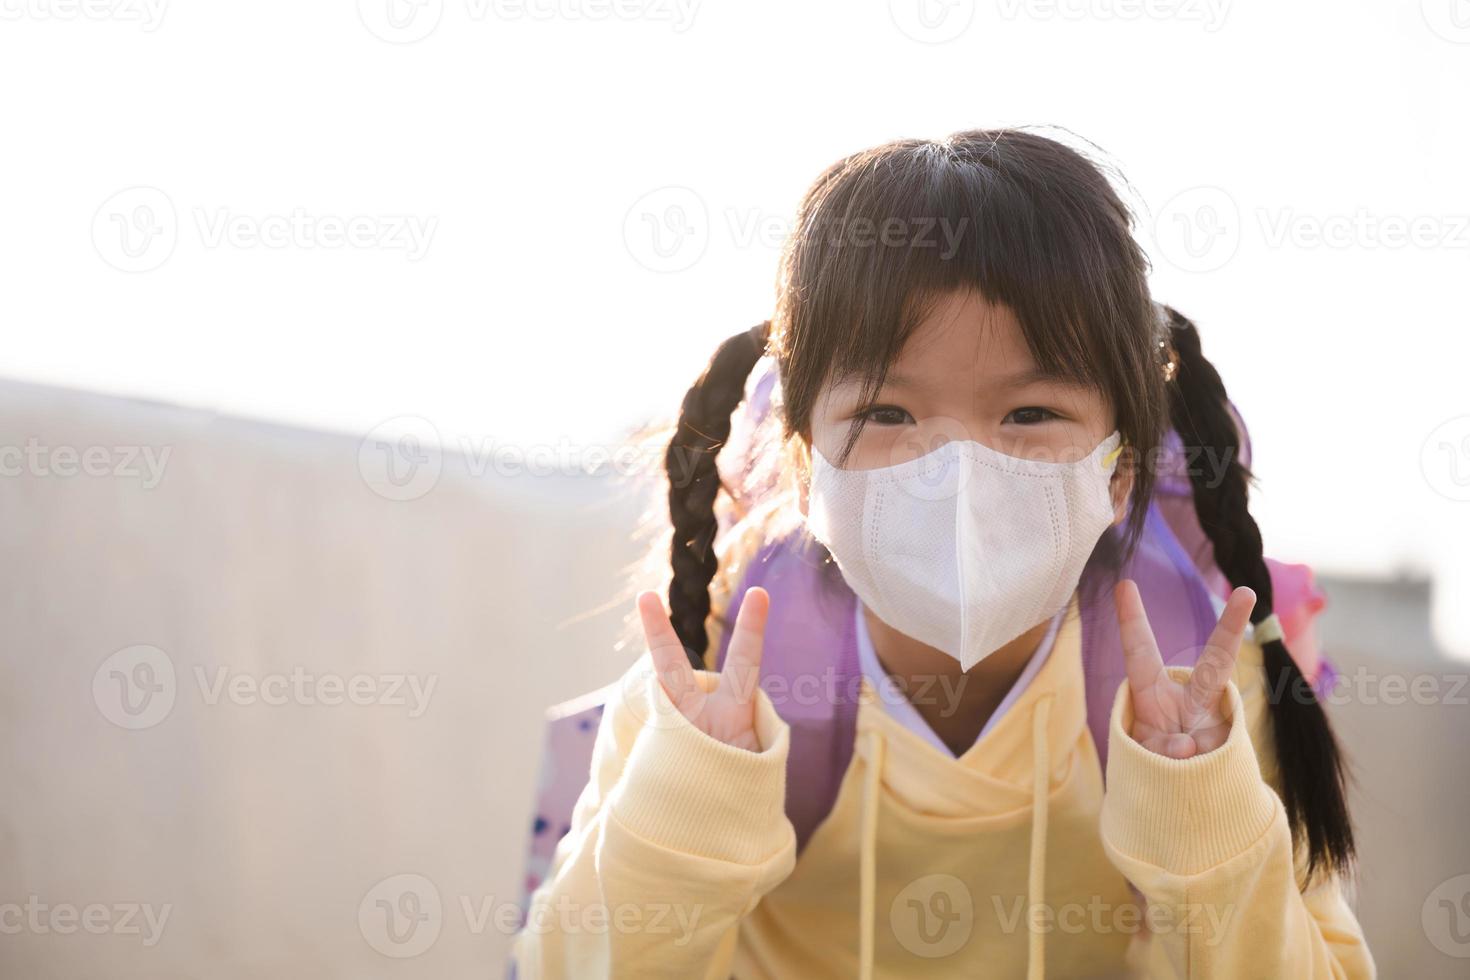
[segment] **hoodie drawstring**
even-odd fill
[[[1046,846],[1050,788],[1050,765],[1047,735],[1051,700],[1050,696],[1039,699],[1033,710],[1033,809],[1028,870],[1028,980],[1044,980],[1045,933],[1039,928],[1038,916],[1045,899]],[[872,980],[874,959],[876,867],[876,837],[882,769],[884,763],[885,743],[880,732],[873,728],[867,734],[868,750],[864,778],[860,832],[859,980]]]
[[[860,850],[860,929],[859,936],[860,980],[871,980],[873,971],[876,861],[876,835],[880,786],[885,746],[881,733],[872,729],[868,734],[869,751],[864,781]]]
[[[1028,980],[1043,980],[1045,972],[1044,961],[1045,934],[1038,926],[1038,917],[1045,898],[1046,842],[1050,784],[1050,765],[1047,740],[1049,713],[1051,698],[1046,696],[1038,701],[1033,711],[1033,809],[1028,876]]]

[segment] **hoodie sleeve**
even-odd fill
[[[1338,878],[1332,877],[1301,887],[1302,855],[1295,853],[1285,810],[1273,786],[1276,775],[1260,647],[1247,641],[1241,648],[1234,680],[1227,685],[1232,725],[1225,744],[1207,754],[1184,760],[1170,759],[1147,750],[1128,735],[1134,710],[1126,681],[1120,686],[1111,716],[1107,784],[1101,822],[1103,844],[1112,862],[1147,897],[1146,924],[1130,951],[1130,959],[1150,978],[1373,978],[1376,968]],[[1169,668],[1175,678],[1188,678],[1189,668]]]
[[[558,844],[547,879],[532,896],[525,925],[515,938],[513,955],[520,980],[547,977],[728,977],[740,920],[795,867],[795,833],[784,809],[789,729],[762,690],[756,694],[756,733],[763,750],[754,752],[724,744],[693,726],[672,704],[650,668],[646,653],[624,676],[604,712],[595,743],[590,779],[574,809],[571,829]],[[694,672],[707,691],[719,681],[716,673]]]

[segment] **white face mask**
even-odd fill
[[[1009,457],[973,440],[951,440],[924,456],[889,467],[864,470],[837,469],[814,448],[807,522],[812,534],[828,548],[851,589],[886,625],[955,657],[964,671],[1066,605],[1096,544],[1115,516],[1109,487],[1122,437],[1115,430],[1084,459],[1069,464]]]

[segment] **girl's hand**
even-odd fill
[[[1230,730],[1224,689],[1234,670],[1235,660],[1257,596],[1247,587],[1234,589],[1188,681],[1179,683],[1167,673],[1135,583],[1125,579],[1117,585],[1114,595],[1134,713],[1131,736],[1147,749],[1170,758],[1185,759],[1211,751],[1223,744]]]
[[[757,688],[769,599],[765,589],[751,586],[745,593],[732,634],[718,685],[707,694],[699,684],[683,647],[656,591],[639,593],[637,604],[655,672],[671,701],[695,727],[724,743],[756,752],[762,751],[754,729],[754,695]]]

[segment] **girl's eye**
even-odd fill
[[[895,406],[877,405],[871,407],[860,413],[866,421],[885,426],[909,424],[915,420],[906,410]]]
[[[1004,422],[1022,425],[1033,425],[1061,417],[1054,412],[1047,408],[1036,406],[1028,406],[1014,410],[1007,415]]]

